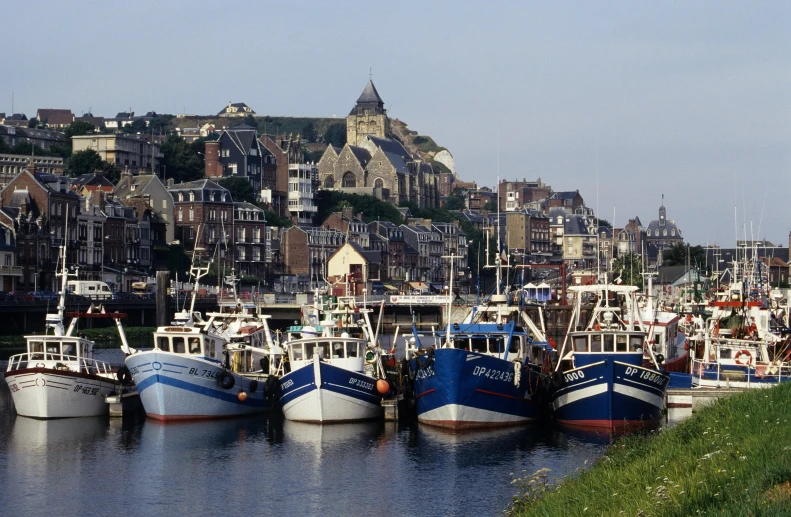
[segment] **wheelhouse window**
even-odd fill
[[[602,352],[602,334],[595,334],[591,336],[591,352]]]
[[[329,351],[330,352],[329,348],[330,344],[326,342],[316,342],[312,343],[305,343],[306,355],[306,359],[313,359],[317,354],[319,358],[326,358],[330,357]]]
[[[201,354],[201,339],[198,337],[189,337],[189,354]]]
[[[172,352],[175,353],[182,354],[186,353],[185,339],[182,337],[174,337],[172,340]]]
[[[489,352],[493,354],[500,354],[505,352],[505,348],[504,343],[502,337],[497,337],[489,340]]]
[[[50,342],[46,342],[46,358],[49,360],[60,360],[60,342],[48,341]]]
[[[76,357],[76,344],[71,342],[64,342],[62,346],[63,359],[68,359]]]
[[[40,360],[44,358],[43,351],[44,353],[43,343],[39,341],[34,342],[30,342],[29,348],[31,356],[31,360]]]
[[[302,344],[295,344],[290,347],[291,355],[291,360],[293,361],[304,360],[303,346]]]
[[[471,338],[470,342],[471,344],[471,350],[475,352],[483,353],[487,353],[487,343],[485,338]]]
[[[574,344],[573,342],[575,352],[587,352],[587,336],[579,336],[574,338]]]
[[[625,335],[617,335],[616,338],[616,351],[619,352],[626,352],[627,350],[627,336]]]
[[[613,352],[614,350],[614,336],[610,334],[608,334],[603,336],[604,340],[603,345],[603,351],[606,352]]]
[[[643,339],[641,336],[631,336],[630,339],[630,347],[632,351],[639,351],[642,349]]]
[[[205,342],[206,356],[210,357],[214,357],[215,353],[215,340],[213,339],[207,339]]]
[[[340,342],[335,342],[331,344],[332,354],[332,358],[344,358],[345,348],[344,343]]]
[[[158,348],[163,351],[168,352],[170,351],[169,341],[168,337],[164,336],[158,336],[157,339],[157,348]]]
[[[359,348],[359,343],[351,342],[346,342],[346,358],[354,358],[359,357],[358,346]]]

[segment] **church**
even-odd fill
[[[347,130],[347,141],[343,148],[328,146],[318,163],[319,180],[322,188],[350,193],[371,195],[396,205],[412,201],[422,208],[437,208],[439,201],[439,176],[432,167],[417,155],[413,155],[392,135],[384,103],[370,79],[346,120]]]

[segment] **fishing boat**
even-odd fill
[[[694,357],[691,368],[692,386],[707,388],[753,388],[768,387],[791,379],[791,338],[780,331],[788,327],[788,311],[779,306],[777,297],[770,296],[768,272],[753,252],[753,257],[735,261],[733,265],[730,284],[714,292],[710,301],[711,317],[702,324],[698,323],[699,330],[690,341]]]
[[[587,286],[574,286],[570,288],[574,296],[574,304],[569,327],[552,380],[551,406],[556,421],[573,426],[614,430],[655,425],[659,421],[664,405],[669,376],[660,370],[657,358],[647,340],[647,331],[636,307],[635,294],[637,287],[611,284],[595,284]],[[583,314],[590,310],[590,319],[585,324]],[[592,308],[583,307],[583,302],[592,303]]]
[[[340,297],[334,306],[331,298],[322,303],[317,294],[314,306],[304,308],[306,322],[314,322],[318,316],[322,318],[318,326],[306,325],[290,329],[289,336],[284,344],[289,362],[283,367],[280,383],[282,394],[280,400],[285,418],[294,421],[317,423],[330,423],[351,422],[379,418],[383,413],[381,398],[390,392],[392,387],[386,380],[380,357],[381,350],[377,345],[377,335],[373,330],[369,316],[371,309],[357,307],[354,297]]]
[[[414,346],[408,350],[408,374],[411,382],[407,388],[406,397],[414,401],[419,422],[452,430],[501,427],[526,424],[538,418],[546,404],[546,383],[542,382],[541,366],[550,364],[554,352],[548,343],[544,332],[529,318],[521,305],[509,305],[509,296],[500,292],[500,270],[498,266],[496,290],[484,304],[473,307],[461,323],[451,323],[452,303],[448,302],[445,331],[435,333],[435,342],[429,346],[424,345],[413,325]],[[452,293],[453,257],[445,257],[451,259],[451,279],[449,292]],[[523,327],[522,322],[532,331],[533,335]]]
[[[151,418],[163,421],[223,418],[254,414],[271,410],[276,406],[277,379],[273,375],[282,356],[282,349],[272,340],[266,317],[251,313],[235,298],[237,303],[231,311],[210,313],[205,320],[194,308],[197,297],[199,280],[208,272],[208,267],[192,266],[191,271],[195,284],[189,309],[178,312],[173,324],[157,328],[154,334],[154,348],[150,350],[132,350],[125,360],[125,367],[137,386],[145,413]]]
[[[638,301],[638,313],[643,326],[648,329],[648,340],[654,354],[661,369],[666,372],[689,373],[689,347],[688,336],[682,329],[694,330],[694,324],[691,313],[682,318],[678,313],[663,309],[661,303],[656,303],[653,291],[653,273],[643,273],[648,282],[647,294]]]
[[[17,413],[21,416],[44,419],[99,416],[108,414],[109,408],[104,397],[110,394],[121,392],[121,385],[116,373],[109,364],[94,358],[94,342],[75,333],[80,317],[105,317],[115,319],[122,339],[126,343],[120,320],[124,315],[117,313],[108,315],[102,308],[100,312],[94,312],[93,304],[86,313],[65,313],[66,288],[68,277],[77,275],[66,270],[66,247],[64,242],[60,252],[61,270],[57,274],[61,279],[61,290],[56,313],[46,314],[46,334],[25,336],[26,352],[9,357],[5,380],[9,387]],[[64,323],[64,317],[72,317],[67,329]]]

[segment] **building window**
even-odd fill
[[[342,183],[343,188],[356,188],[356,179],[355,175],[351,172],[346,172],[343,176]]]
[[[332,176],[328,176],[325,180],[324,184],[325,188],[334,188],[334,177]]]
[[[191,207],[189,209],[189,220],[192,221],[194,220],[194,209],[195,208]]]

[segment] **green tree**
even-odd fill
[[[465,207],[465,200],[463,196],[457,194],[453,194],[448,196],[443,206],[443,208],[449,211],[454,210],[463,210]]]
[[[133,134],[140,133],[144,133],[148,131],[146,121],[141,118],[137,118],[139,119],[134,120],[131,124],[125,125],[122,129],[124,133]]]
[[[663,265],[670,266],[687,265],[703,267],[706,263],[706,253],[702,246],[693,246],[683,243],[678,243],[668,248],[664,249],[662,254],[663,258]]]
[[[317,140],[317,135],[314,124],[311,120],[303,126],[302,131],[302,137],[309,142],[313,142]]]
[[[324,143],[332,145],[339,148],[344,146],[346,142],[346,127],[344,123],[338,123],[329,125],[324,133],[323,138]]]
[[[257,129],[258,128],[258,124],[255,117],[252,115],[248,115],[244,117],[244,124],[250,126],[251,126]]]
[[[233,201],[242,202],[255,203],[255,193],[250,183],[246,178],[238,177],[230,177],[228,178],[224,178],[218,181],[218,184],[227,189],[230,193]]]
[[[11,149],[11,147],[6,143],[4,139],[0,138],[0,153],[10,153]]]
[[[67,176],[75,177],[96,172],[104,173],[107,178],[114,182],[120,178],[120,172],[114,165],[102,160],[99,154],[90,148],[85,150],[76,152],[71,155],[66,172]]]
[[[205,143],[201,138],[191,144],[176,135],[169,135],[162,144],[161,148],[165,169],[165,173],[168,178],[172,178],[177,183],[196,180],[202,178],[205,172],[204,157],[201,153],[205,152]]]
[[[643,265],[640,255],[636,254],[621,255],[612,262],[613,273],[615,278],[620,278],[622,283],[628,285],[633,285],[642,288],[643,284],[643,278],[641,274],[643,271]]]
[[[488,201],[483,205],[482,209],[491,212],[496,212],[498,207],[496,201]]]
[[[156,133],[164,133],[168,132],[171,128],[171,122],[174,117],[171,115],[161,115],[152,119],[149,124],[148,130],[151,131],[152,130]]]
[[[89,122],[82,120],[76,120],[70,124],[64,131],[67,138],[70,139],[74,136],[78,136],[87,134],[95,131],[95,126]]]
[[[605,219],[598,218],[594,218],[594,224],[598,227],[602,226],[607,228],[612,229],[613,227],[611,223]]]

